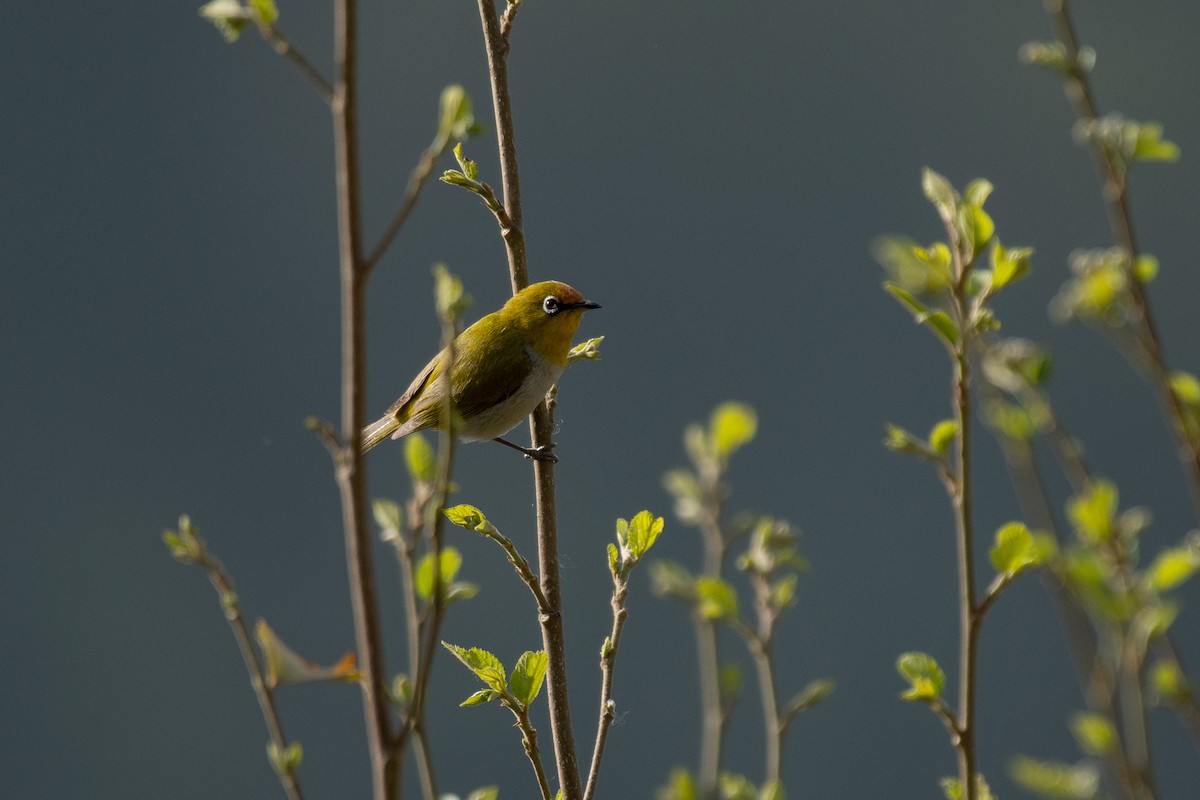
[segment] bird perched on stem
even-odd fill
[[[549,280],[528,286],[509,299],[501,309],[482,318],[454,338],[450,382],[453,406],[459,418],[454,432],[464,442],[492,439],[539,460],[557,461],[550,448],[525,448],[500,438],[534,410],[559,378],[568,361],[571,340],[586,310],[600,308],[566,283]],[[360,441],[364,453],[389,437],[395,439],[426,428],[443,429],[445,389],[443,366],[448,354],[445,349],[433,358],[380,419],[363,429]]]

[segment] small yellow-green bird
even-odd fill
[[[531,413],[559,378],[566,365],[573,336],[586,310],[600,308],[566,283],[547,281],[530,285],[513,296],[501,309],[484,317],[459,334],[454,342],[454,360],[450,375],[453,405],[460,418],[456,436],[465,442],[492,439],[539,460],[557,460],[549,450],[525,448],[500,438]],[[364,428],[360,439],[363,453],[387,438],[397,439],[419,430],[442,427],[444,406],[443,351],[433,358],[379,420]]]

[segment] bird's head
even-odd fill
[[[599,304],[587,300],[573,287],[559,281],[545,281],[530,285],[513,296],[502,309],[501,314],[517,326],[527,344],[544,357],[557,363],[565,363],[573,336],[585,311],[598,308]]]

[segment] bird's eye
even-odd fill
[[[551,295],[546,297],[543,301],[542,306],[543,310],[549,315],[555,315],[560,309],[560,301],[555,297]]]

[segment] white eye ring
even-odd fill
[[[552,315],[556,314],[560,309],[560,301],[555,296],[551,295],[543,299],[542,306],[545,313]]]

